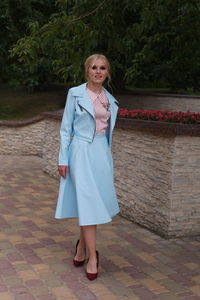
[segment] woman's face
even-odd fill
[[[95,84],[102,84],[106,78],[108,74],[108,70],[106,62],[102,59],[97,59],[93,61],[89,67],[87,75],[88,79],[88,82]]]

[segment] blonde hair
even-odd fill
[[[110,64],[108,60],[104,55],[100,54],[94,54],[90,56],[89,56],[86,60],[84,64],[85,68],[85,78],[88,79],[88,72],[90,65],[91,67],[92,62],[98,59],[100,59],[104,60],[104,61],[107,66],[108,75],[107,76],[108,80],[108,84],[109,86],[111,81],[110,70]]]

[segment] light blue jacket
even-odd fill
[[[91,102],[87,93],[86,86],[86,82],[76,87],[71,88],[68,92],[66,105],[65,107],[61,124],[60,135],[60,148],[59,152],[58,165],[68,165],[68,149],[71,141],[73,137],[73,135],[77,135],[79,138],[91,143],[93,141],[96,129],[95,115],[92,102]],[[115,123],[117,115],[118,109],[118,103],[116,99],[104,88],[107,98],[109,102],[109,110],[111,114],[108,131],[108,141],[110,147],[112,143],[112,133]]]

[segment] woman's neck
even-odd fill
[[[93,92],[97,94],[100,94],[102,91],[102,85],[100,84],[94,84],[90,82],[87,83],[87,88],[91,90]]]

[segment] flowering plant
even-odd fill
[[[187,112],[178,111],[160,110],[145,110],[139,109],[131,110],[120,108],[118,114],[119,117],[126,118],[130,118],[144,120],[160,121],[165,122],[177,123],[194,124],[200,124],[200,113],[187,111]]]

